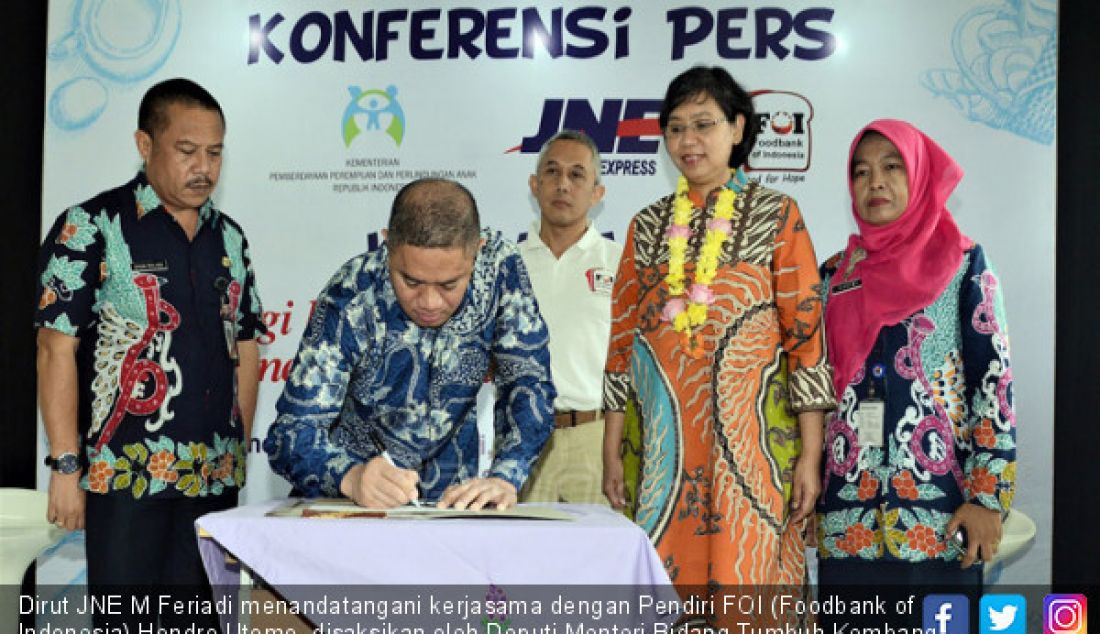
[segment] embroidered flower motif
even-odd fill
[[[232,477],[234,465],[233,455],[229,453],[226,453],[221,456],[217,469],[213,471],[212,476],[215,479],[222,480]]]
[[[54,242],[64,246],[71,251],[84,252],[88,246],[95,242],[96,227],[90,222],[90,215],[82,208],[78,206],[69,209],[65,216],[65,220]]]
[[[167,482],[175,482],[178,478],[178,473],[171,468],[176,459],[172,452],[165,450],[160,450],[151,456],[147,465],[147,469],[152,477]]]
[[[237,439],[225,439],[215,434],[213,447],[200,442],[178,443],[165,436],[123,446],[126,466],[124,471],[105,448],[106,463],[121,470],[114,473],[112,484],[114,490],[130,489],[135,499],[148,495],[153,496],[167,490],[170,484],[189,498],[221,493],[227,486],[243,486],[245,479],[243,444]]]
[[[503,623],[507,621],[507,596],[501,588],[491,583],[485,597],[486,610],[488,614],[487,619],[499,623]]]
[[[39,305],[39,309],[43,309],[55,303],[57,299],[57,294],[52,288],[45,288],[40,298]]]
[[[985,494],[992,495],[996,492],[997,478],[986,467],[976,467],[972,472],[966,488],[969,496],[974,497]]]
[[[844,537],[836,542],[839,548],[850,555],[856,555],[862,550],[873,545],[874,533],[862,523],[857,523],[847,527]]]
[[[963,398],[963,387],[962,383],[961,362],[958,351],[951,351],[946,355],[944,367],[934,371],[931,378],[931,384],[934,398],[944,409],[949,419],[957,426],[963,421],[965,410]]]
[[[115,471],[107,460],[99,460],[91,463],[88,474],[88,490],[95,493],[107,493],[110,480],[114,475]]]
[[[911,500],[919,500],[919,492],[912,474],[909,470],[904,470],[891,479],[891,484],[900,498]]]
[[[931,527],[921,524],[917,524],[905,532],[907,542],[910,549],[922,552],[932,558],[945,550],[946,544],[937,540],[936,533]]]
[[[859,500],[864,501],[875,497],[879,486],[879,481],[867,471],[862,472],[857,495]]]
[[[57,241],[58,243],[63,244],[67,243],[71,238],[77,234],[78,228],[73,224],[66,222],[63,226],[58,236]]]
[[[979,446],[984,448],[991,449],[995,447],[996,443],[996,433],[994,432],[991,419],[983,419],[975,429],[973,433],[974,442]]]
[[[160,201],[152,187],[148,184],[137,187],[134,192],[137,217],[141,218],[144,214],[160,205]]]

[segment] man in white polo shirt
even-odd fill
[[[542,314],[548,326],[553,383],[558,393],[555,403],[555,430],[520,495],[520,501],[537,501],[609,504],[602,491],[602,449],[604,425],[601,407],[603,375],[609,336],[611,291],[623,246],[601,236],[587,212],[602,199],[605,189],[600,180],[600,155],[593,141],[582,132],[566,130],[549,139],[540,152],[536,173],[529,177],[529,187],[542,212],[520,248]]]

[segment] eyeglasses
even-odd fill
[[[689,129],[698,136],[707,136],[719,123],[728,122],[724,119],[716,120],[703,119],[693,121],[687,124],[675,123],[667,125],[663,132],[666,138],[672,139],[681,138]]]

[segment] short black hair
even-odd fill
[[[732,124],[738,114],[743,115],[745,119],[742,141],[734,147],[729,159],[729,167],[734,168],[742,167],[755,146],[758,124],[751,96],[733,78],[726,70],[717,66],[712,67],[696,66],[682,73],[672,80],[667,89],[659,116],[659,124],[662,131],[666,129],[671,112],[685,102],[703,96],[708,96],[714,99],[722,110],[727,120]]]
[[[390,246],[406,245],[425,248],[446,248],[463,247],[471,254],[475,252],[480,239],[480,219],[475,199],[468,189],[456,181],[438,178],[424,178],[410,182],[399,191],[393,202],[387,230],[387,241]]]
[[[199,107],[216,112],[220,118],[224,130],[225,124],[224,114],[216,99],[206,90],[198,84],[186,78],[173,78],[159,83],[149,88],[143,97],[139,107],[138,120],[138,128],[151,136],[163,130],[168,126],[167,107],[173,104],[180,104]]]

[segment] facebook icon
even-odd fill
[[[969,602],[967,596],[954,594],[954,595],[927,595],[923,601],[922,626],[924,631],[936,634],[969,634]]]

